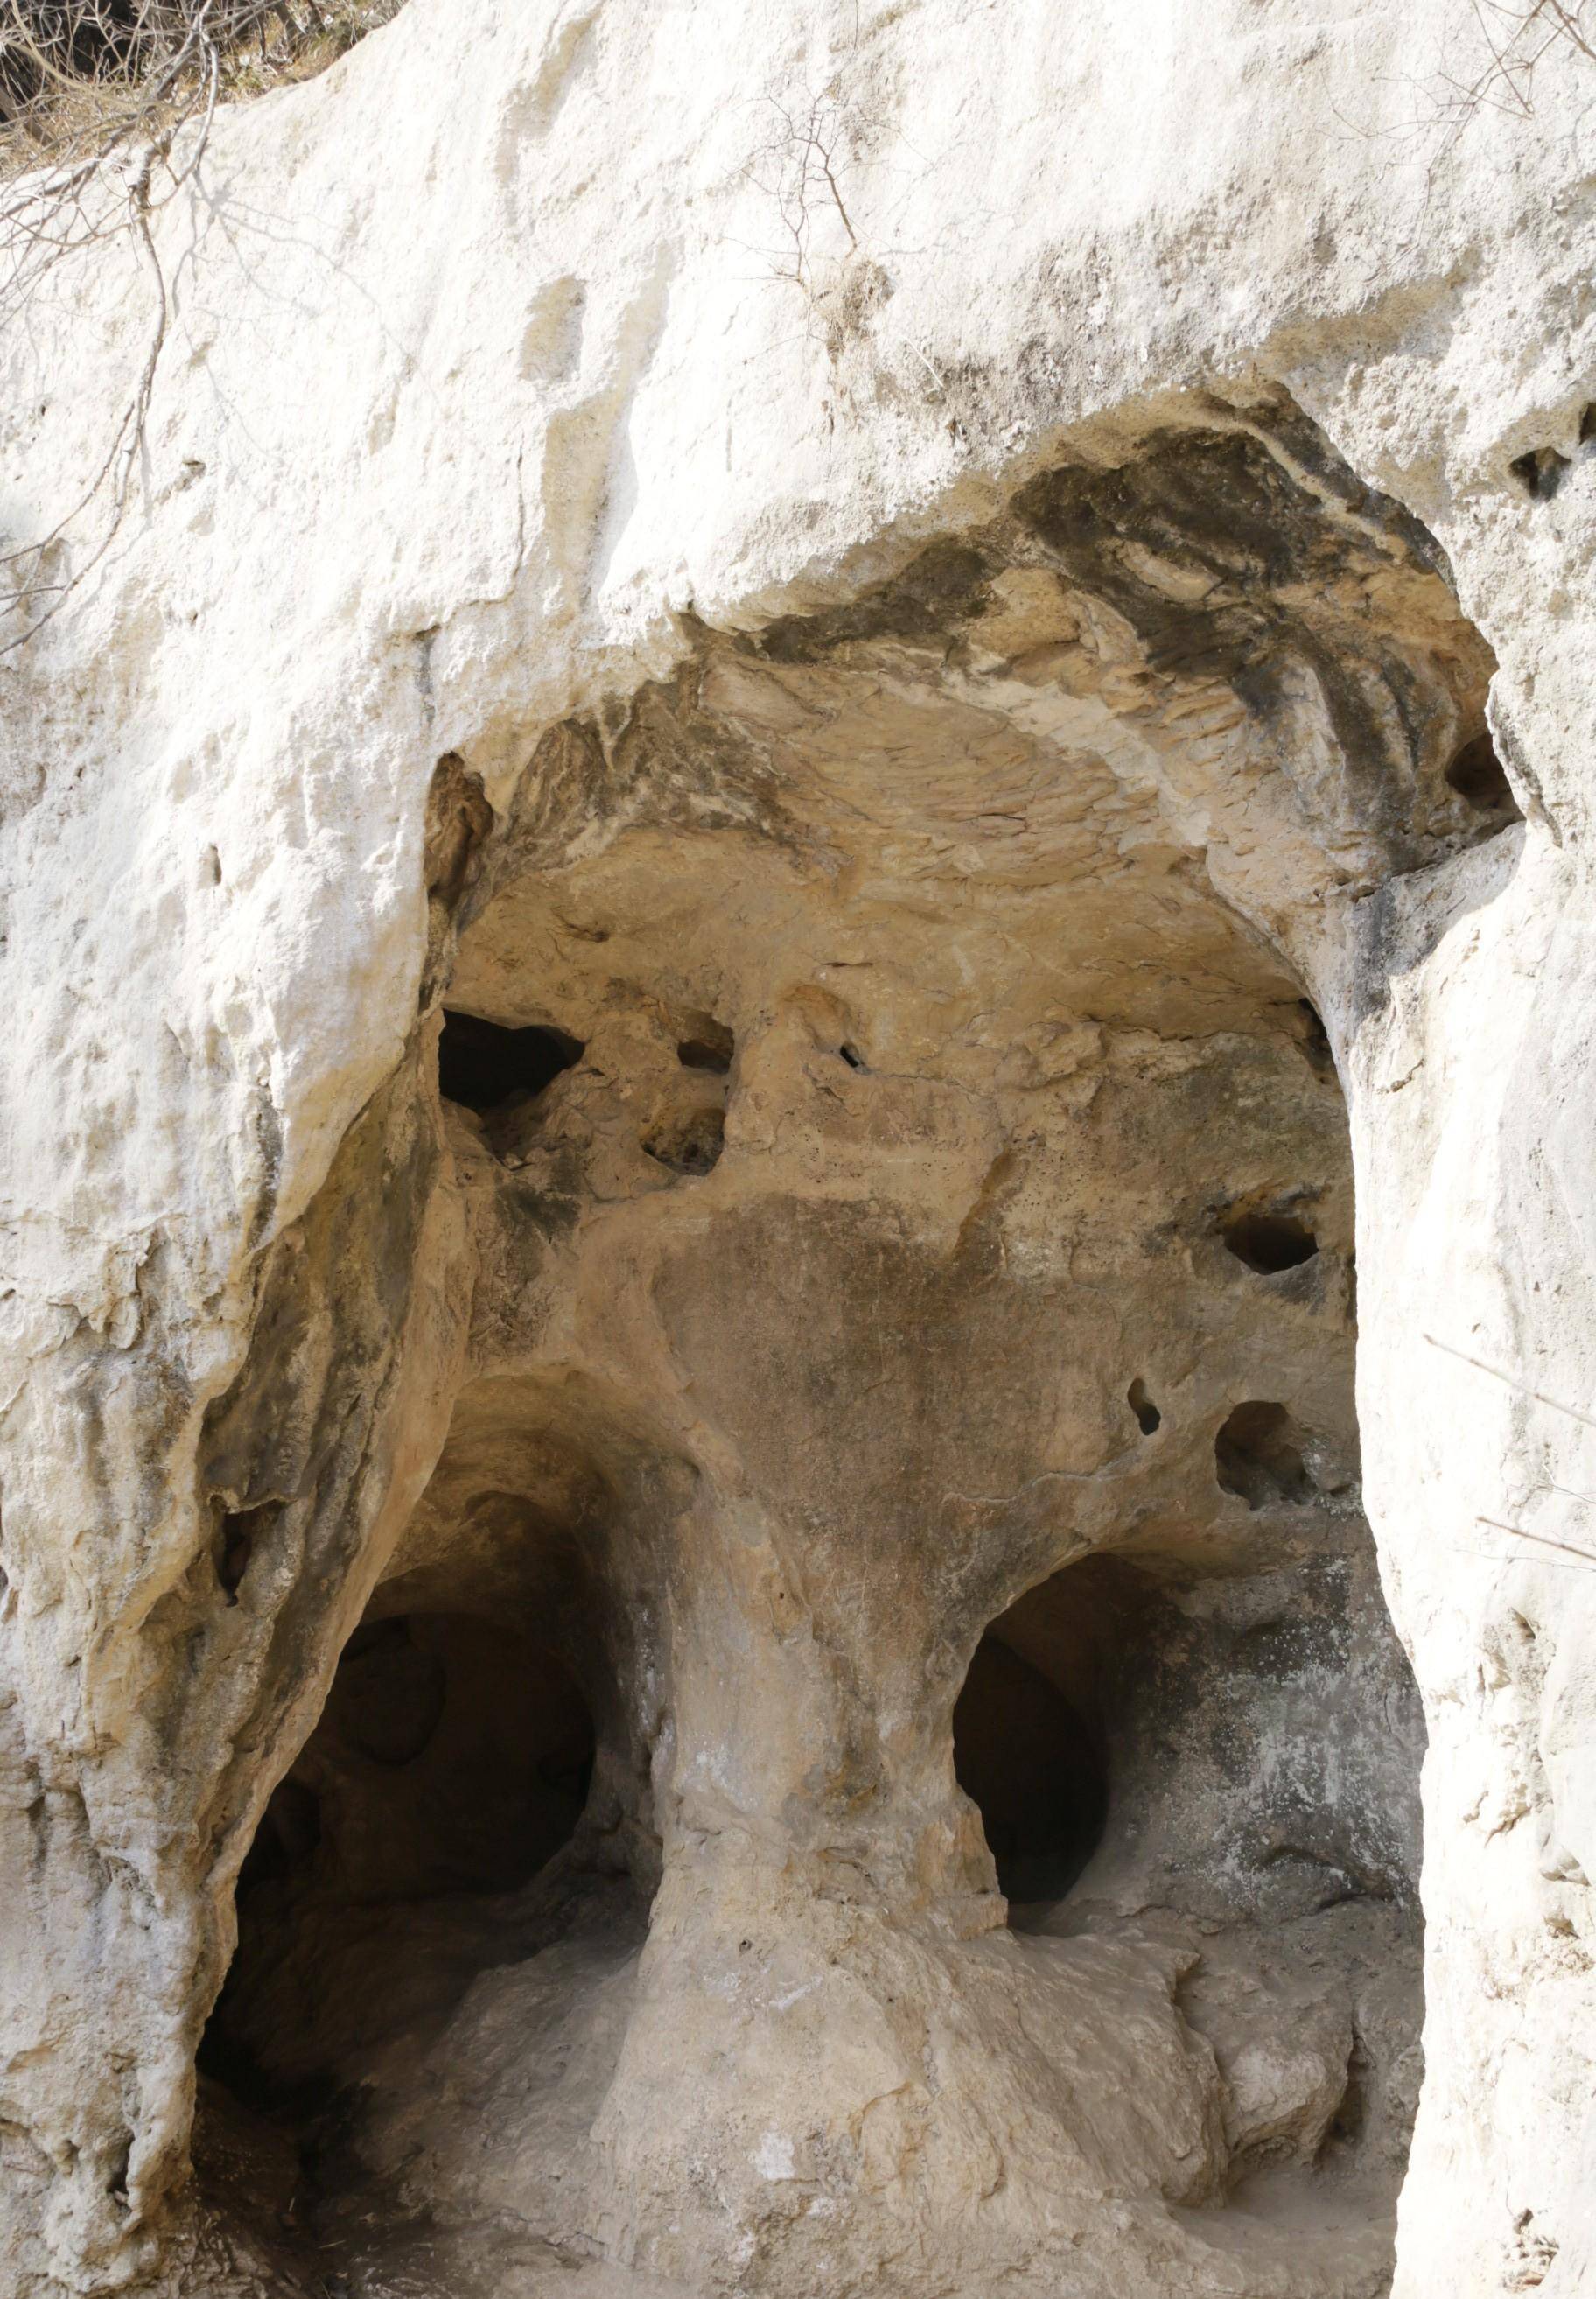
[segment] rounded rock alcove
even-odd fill
[[[1311,2181],[1378,2196],[1404,2156],[1421,2062],[1418,1773],[1425,1737],[1417,1691],[1385,1615],[1370,1541],[1354,1514],[1327,1517],[1282,1506],[1266,1539],[1218,1561],[1201,1540],[1130,1556],[1102,1553],[1065,1567],[1011,1605],[982,1637],[954,1714],[956,1776],[980,1812],[1014,1931],[1035,1939],[1138,1941],[1179,1956],[1181,2012],[1220,2068],[1230,2184],[1262,2204],[1261,2180],[1285,2181],[1304,2209]]]
[[[455,1973],[427,1969],[444,1938],[443,1911],[459,1910],[463,1930],[531,1883],[573,1836],[587,1799],[594,1752],[593,1723],[577,1679],[557,1656],[509,1626],[463,1614],[378,1614],[365,1621],[345,1646],[322,1717],[292,1771],[274,1792],[238,1879],[238,1949],[201,2049],[200,2068],[253,2105],[311,2103],[344,2085],[361,2050],[393,2026],[398,2004],[423,2010],[430,1984],[446,1998]]]

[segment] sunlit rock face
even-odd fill
[[[1363,2299],[1582,2289],[1592,2246],[1592,1746],[1589,995],[1584,776],[1596,354],[1582,285],[1578,50],[1547,63],[1527,112],[1484,105],[1409,171],[1335,123],[1428,70],[1447,10],[1178,23],[1150,5],[1059,27],[1047,7],[629,12],[416,0],[318,82],[219,119],[191,205],[167,212],[175,333],[125,529],[7,670],[4,1453],[0,1464],[0,2218],[21,2299],[127,2290],[270,2299]],[[14,519],[45,525],[65,503],[139,331],[114,240],[9,353]]]

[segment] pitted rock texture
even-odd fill
[[[277,1874],[243,1888],[243,1946],[213,2030],[219,2074],[238,2055],[261,2104],[290,2113],[307,2082],[359,2100],[345,2142],[397,2213],[459,2224],[520,2213],[577,2253],[595,2237],[669,2275],[738,2274],[822,2287],[893,2262],[901,2288],[947,2288],[1062,2256],[1045,2198],[1119,2194],[1137,2207],[1080,2278],[1203,2274],[1211,2247],[1160,2204],[1219,2208],[1245,2174],[1287,2191],[1288,2250],[1261,2215],[1252,2274],[1285,2291],[1304,2270],[1302,2212],[1327,2218],[1316,2288],[1375,2288],[1384,2248],[1356,2220],[1388,2210],[1411,2115],[1418,2016],[1416,1787],[1423,1725],[1372,1574],[1350,1399],[1351,1196],[1340,1100],[1281,982],[1249,1033],[1180,1038],[1079,1025],[1036,1062],[1012,1017],[989,1008],[941,1046],[955,990],[928,969],[839,964],[848,998],[821,990],[798,931],[772,951],[778,975],[747,984],[720,944],[746,932],[682,834],[687,882],[708,881],[707,912],[576,936],[569,989],[549,974],[496,1023],[506,1100],[445,1118],[478,1252],[469,1377],[436,1473],[342,1663],[325,1718],[278,1797]],[[544,1682],[580,1680],[598,1745],[575,1838],[540,1880],[432,1871],[474,1812],[503,1857],[530,1853],[579,1744],[560,1701],[518,1729],[535,1775],[513,1813],[466,1722],[478,1693],[427,1664],[492,1624]],[[454,975],[510,978],[527,897],[486,904]],[[1235,1250],[1236,1207],[1269,1207],[1312,1251],[1285,1272],[1259,1272]],[[713,1108],[725,1140],[712,1169],[660,1166],[660,1130]],[[534,1091],[513,1083],[529,1030],[581,1052]],[[582,917],[580,864],[546,886],[552,915]],[[734,831],[753,900],[765,834]],[[995,1887],[1013,1833],[1012,1929]],[[1129,1400],[1134,1382],[1161,1400],[1151,1433]],[[1000,882],[997,915],[1036,899]]]
[[[1596,513],[1589,89],[1577,46],[1554,43],[1519,104],[1451,102],[1490,62],[1472,11],[1052,5],[598,6],[414,0],[322,79],[219,117],[202,172],[156,226],[172,327],[127,522],[45,629],[4,660],[4,1284],[0,1305],[0,2234],[19,2299],[143,2290],[164,2299],[741,2299],[1573,2295],[1594,2271],[1591,1439],[1589,569]],[[5,344],[4,527],[42,533],[78,499],[146,337],[138,247],[111,235]]]

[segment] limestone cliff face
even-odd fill
[[[848,0],[830,8],[417,0],[318,81],[218,117],[202,170],[159,226],[171,319],[130,510],[38,634],[4,657],[0,1665],[0,2205],[7,2294],[695,2295],[1345,2299],[1582,2291],[1596,2270],[1596,1533],[1590,721],[1596,444],[1590,63],[1555,42],[1512,104],[1451,103],[1489,64],[1468,9]],[[55,278],[5,345],[4,532],[43,534],[79,498],[147,342],[148,271],[116,237]]]

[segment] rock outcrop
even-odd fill
[[[101,2293],[956,2299],[1332,2299],[1579,2291],[1595,2270],[1596,1538],[1592,1533],[1589,689],[1596,463],[1588,59],[1557,37],[1503,104],[1470,12],[998,5],[634,8],[417,0],[319,79],[219,117],[153,243],[170,312],[133,501],[97,559],[70,522],[46,566],[61,610],[4,659],[5,1274],[0,1544],[0,2220],[18,2299]],[[147,343],[148,252],[114,234],[47,280],[8,352],[4,527],[17,542],[71,511]]]

